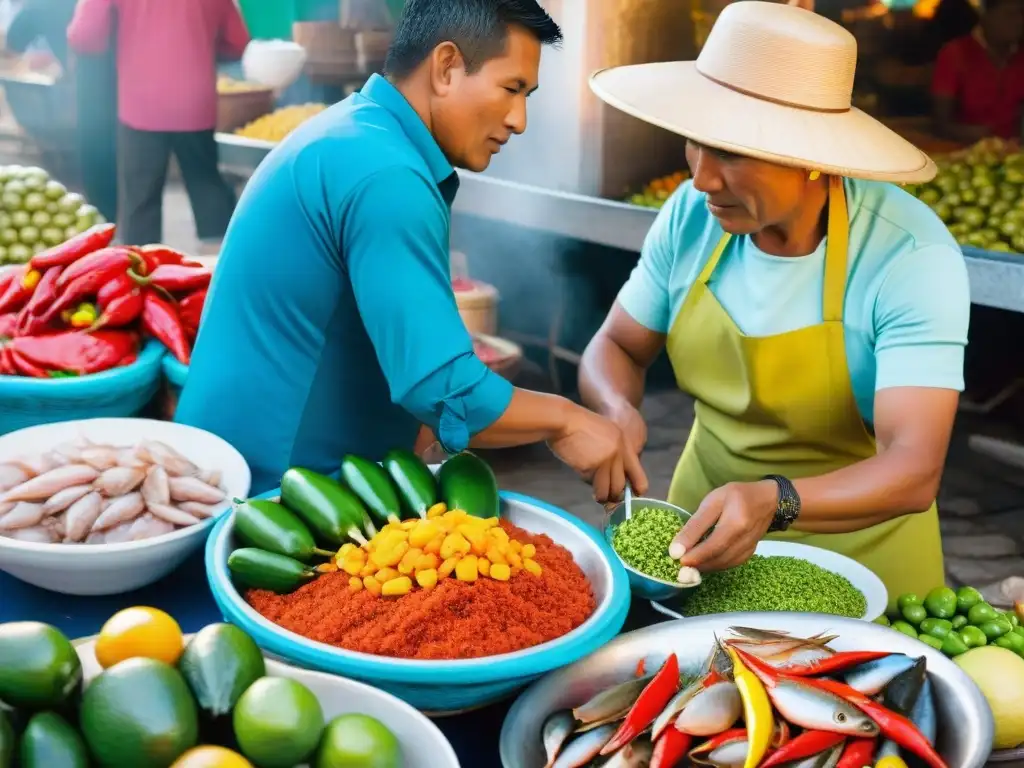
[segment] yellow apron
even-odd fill
[[[670,329],[666,346],[680,388],[696,400],[694,424],[672,480],[668,501],[694,512],[707,493],[729,482],[752,482],[774,473],[794,479],[825,474],[876,455],[876,443],[859,414],[848,370],[842,318],[846,284],[849,221],[842,178],[832,176],[825,257],[822,323],[776,335],[757,337],[743,335],[707,285],[731,238],[725,233],[691,289]],[[891,601],[904,592],[916,592],[921,596],[945,581],[937,511],[934,504],[924,513],[904,516],[857,532],[842,534],[809,534],[792,530],[769,537],[821,547],[850,557],[874,571],[887,586]]]

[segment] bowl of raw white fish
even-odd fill
[[[56,592],[78,595],[118,594],[145,586],[170,573],[204,543],[215,519],[230,508],[232,499],[248,497],[251,477],[248,466],[237,450],[215,435],[190,426],[148,419],[111,418],[70,421],[26,428],[0,437],[0,569],[23,581]]]

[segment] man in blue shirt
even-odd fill
[[[448,451],[546,441],[557,455],[592,483],[597,501],[620,498],[627,477],[639,493],[648,484],[636,455],[613,423],[563,398],[518,389],[488,369],[473,353],[472,340],[459,315],[448,272],[450,207],[459,184],[454,166],[481,172],[509,138],[526,130],[526,97],[536,89],[541,47],[560,41],[560,29],[534,0],[409,0],[398,25],[386,65],[387,77],[373,76],[362,90],[302,125],[266,158],[247,185],[228,230],[176,419],[218,433],[241,451],[252,468],[254,493],[277,487],[282,472],[293,464],[330,472],[349,451],[377,460],[390,448],[413,446],[422,424],[430,428]]]

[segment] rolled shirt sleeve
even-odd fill
[[[449,266],[449,211],[436,185],[405,166],[381,170],[357,187],[347,199],[342,214],[342,249],[359,311],[389,387],[391,399],[434,430],[443,447],[451,453],[466,449],[472,436],[492,425],[508,407],[513,393],[512,384],[485,366],[473,351],[472,339],[459,313],[451,285]]]

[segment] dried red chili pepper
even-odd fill
[[[164,245],[158,244],[150,244],[136,249],[148,265],[153,263],[154,267],[161,264],[180,264],[184,261],[188,260],[188,256],[174,249]]]
[[[16,268],[4,272],[0,277],[0,297],[4,294],[10,286],[14,280],[17,272]]]
[[[115,298],[102,309],[102,313],[89,330],[95,330],[102,327],[122,327],[133,323],[142,313],[144,301],[143,292],[136,289],[129,293]]]
[[[190,361],[190,347],[185,330],[174,306],[170,303],[152,291],[147,290],[143,296],[142,322],[144,330],[164,344],[181,363],[188,365]]]
[[[47,325],[41,317],[53,303],[58,293],[57,282],[62,271],[62,267],[53,267],[45,271],[35,288],[28,302],[18,315],[17,330],[17,335],[26,336],[43,331]]]
[[[178,313],[183,326],[193,340],[197,335],[204,306],[208,291],[206,288],[190,294],[178,302]],[[642,668],[643,660],[638,663],[638,668]],[[643,673],[637,675],[642,677]]]
[[[39,278],[39,273],[29,269],[28,265],[24,265],[13,273],[13,278],[0,298],[0,313],[16,312],[21,309],[30,298]]]
[[[115,298],[138,288],[137,284],[128,276],[127,271],[116,275],[108,282],[99,288],[96,294],[97,303],[101,309],[105,307]]]
[[[213,274],[203,266],[195,267],[178,264],[164,264],[157,266],[149,276],[139,275],[133,271],[129,271],[129,276],[142,286],[155,286],[169,292],[191,291],[206,288],[209,284]]]
[[[4,338],[9,339],[14,337],[17,333],[17,326],[19,314],[12,312],[0,316],[0,338]]]
[[[109,223],[95,226],[73,237],[61,244],[33,256],[29,263],[31,267],[40,270],[44,270],[54,267],[64,267],[102,248],[106,248],[113,240],[116,228],[114,224]]]
[[[5,345],[0,348],[0,375],[6,375],[10,376],[19,374],[15,367],[11,351],[8,346]]]
[[[876,739],[851,739],[846,745],[836,768],[862,768],[873,765],[876,748]]]
[[[600,754],[605,755],[613,753],[634,739],[648,727],[663,710],[679,687],[679,669],[677,655],[672,652],[653,679],[647,684],[630,710],[622,724],[610,740],[602,749]]]
[[[662,733],[655,743],[650,762],[650,768],[673,768],[681,763],[687,752],[692,742],[692,737],[671,726]]]
[[[110,254],[114,249],[108,249],[103,255],[104,263],[81,275],[70,283],[65,283],[59,295],[44,315],[45,322],[49,323],[63,312],[87,296],[95,295],[106,282],[125,272],[136,256],[123,250],[119,253]],[[72,265],[68,270],[73,269],[87,260],[90,256]],[[58,282],[59,287],[67,275],[66,270]]]
[[[830,675],[864,663],[872,661],[892,655],[892,652],[868,651],[849,651],[845,652],[838,652],[828,657],[803,665],[781,667],[780,670],[787,675],[800,677]]]
[[[784,764],[801,760],[831,749],[835,747],[845,739],[845,735],[824,731],[809,730],[802,733],[777,750],[760,764],[760,768],[773,768]]]
[[[9,345],[19,368],[23,363],[47,371],[64,371],[81,375],[95,373],[118,366],[137,352],[138,339],[135,333],[121,330],[101,330],[96,332],[70,331],[47,336],[15,338]]]
[[[97,287],[120,272],[140,263],[141,259],[132,249],[124,247],[107,247],[89,254],[76,261],[65,269],[58,282],[58,288],[64,289],[86,276],[102,275],[103,279],[97,283]]]
[[[14,368],[17,374],[28,377],[35,378],[49,378],[48,372],[39,366],[27,356],[23,354],[16,348],[12,346],[10,349],[10,353]]]

